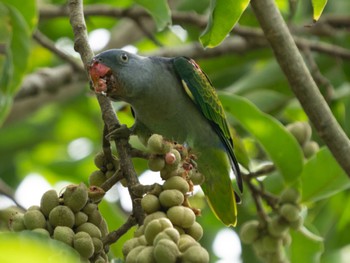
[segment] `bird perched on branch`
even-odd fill
[[[230,131],[223,108],[209,78],[200,68],[194,60],[184,57],[167,58],[161,57],[144,57],[126,52],[118,49],[113,49],[101,53],[94,57],[89,67],[89,74],[95,91],[104,93],[113,100],[124,101],[130,104],[134,112],[135,123],[131,130],[144,142],[153,134],[159,134],[166,138],[189,146],[198,157],[197,162],[199,171],[205,176],[205,181],[201,186],[207,198],[209,205],[217,217],[226,225],[235,225],[237,220],[237,208],[236,204],[239,199],[235,193],[230,177],[231,168],[236,176],[238,189],[242,192],[242,180],[238,164],[233,151],[233,144]]]

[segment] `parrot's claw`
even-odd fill
[[[106,138],[110,141],[115,140],[119,138],[124,138],[128,139],[132,133],[132,130],[127,127],[127,126],[123,124],[116,128],[110,132],[110,133],[106,135]]]

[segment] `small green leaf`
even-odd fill
[[[218,45],[222,42],[232,29],[244,11],[247,7],[250,1],[248,0],[211,0],[211,6],[210,4],[211,13],[209,19],[208,24],[206,28],[200,37],[200,41],[204,47],[214,47]]]
[[[219,97],[223,104],[224,108],[238,120],[245,129],[255,137],[257,141],[261,144],[277,167],[280,171],[286,183],[293,183],[300,175],[303,165],[303,157],[301,149],[294,137],[286,130],[284,126],[271,116],[262,112],[253,104],[245,98],[229,94],[221,94]]]
[[[329,148],[322,148],[315,156],[308,160],[309,161],[305,164],[301,175],[302,185],[302,189],[303,201],[315,201],[326,198],[330,196],[346,189],[350,188],[350,181],[346,174],[338,164],[328,149]]]
[[[152,0],[135,0],[135,2],[144,7],[151,15],[153,17],[157,27],[158,31],[159,31],[165,28],[166,26],[171,25],[171,11],[166,0],[160,0],[156,1]]]
[[[327,3],[327,0],[312,0],[313,10],[313,18],[314,22],[318,21]]]

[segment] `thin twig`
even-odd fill
[[[118,239],[126,233],[131,228],[138,223],[134,216],[129,216],[126,222],[120,227],[116,230],[111,232],[105,237],[102,240],[104,247],[114,243],[118,241]]]

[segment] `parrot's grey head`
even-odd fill
[[[94,57],[89,66],[89,72],[91,81],[95,92],[105,94],[111,98],[117,100],[123,100],[127,102],[137,97],[141,97],[145,89],[147,89],[147,84],[154,75],[149,73],[154,69],[154,62],[149,58],[140,56],[118,49],[112,49],[102,52]]]

